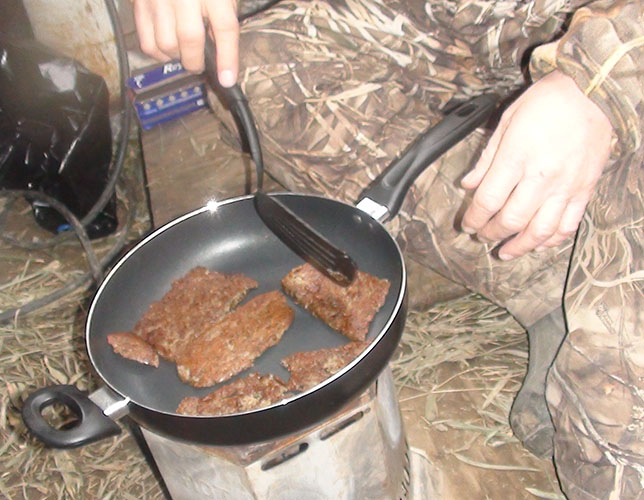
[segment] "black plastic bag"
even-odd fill
[[[75,216],[82,218],[91,210],[107,185],[112,153],[112,139],[109,117],[109,97],[104,78],[90,72],[75,60],[59,54],[32,39],[10,40],[0,38],[0,188],[34,190],[46,193],[66,205]],[[113,195],[106,207],[85,227],[91,239],[111,234],[118,227],[115,199]],[[32,207],[37,223],[55,234],[68,228],[68,223],[60,214],[46,204],[34,201]]]

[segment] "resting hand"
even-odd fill
[[[180,59],[184,68],[191,72],[198,73],[204,70],[205,20],[209,20],[210,34],[214,39],[217,49],[216,62],[221,86],[230,87],[236,82],[238,70],[239,25],[236,12],[236,0],[133,0],[135,21],[141,49],[144,53],[160,61],[167,61],[171,59]]]
[[[582,93],[572,79],[556,70],[532,85],[504,113],[499,124],[474,169],[462,179],[461,184],[465,189],[475,189],[472,202],[463,216],[462,225],[464,231],[475,234],[484,241],[496,242],[506,240],[499,249],[499,258],[508,260],[525,254],[535,249],[539,251],[559,245],[577,229],[596,184],[609,157],[613,127],[601,109]]]

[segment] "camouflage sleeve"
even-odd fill
[[[618,141],[615,153],[622,154],[636,150],[642,145],[644,121],[644,1],[626,1],[602,0],[590,3],[575,13],[566,32],[559,40],[539,47],[533,52],[530,63],[531,76],[536,79],[553,70],[557,69],[573,78],[577,84],[605,113],[614,127]]]

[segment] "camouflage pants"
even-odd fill
[[[644,313],[641,281],[644,277],[644,224],[642,154],[630,156],[606,171],[575,240],[551,250],[504,263],[494,257],[493,248],[458,231],[458,219],[469,199],[457,182],[472,167],[490,132],[478,129],[427,169],[411,188],[399,214],[388,224],[407,256],[503,306],[524,326],[529,326],[564,303],[568,333],[548,376],[547,397],[555,428],[555,461],[564,492],[571,499],[644,499],[644,341],[639,329]],[[268,171],[290,190],[319,193],[354,203],[362,189],[422,130],[439,119],[441,110],[453,97],[463,99],[491,88],[507,96],[523,82],[516,61],[497,60],[497,71],[481,71],[479,61],[472,57],[473,46],[442,30],[430,31],[418,21],[422,16],[422,2],[345,1],[340,8],[325,2],[283,2],[242,27],[242,82],[262,134]],[[432,4],[432,15],[439,20],[441,3]]]
[[[644,321],[642,279],[644,266],[643,199],[644,177],[642,173],[641,154],[630,170],[626,164],[605,174],[580,229],[572,258],[564,299],[568,333],[549,373],[547,388],[547,398],[555,426],[555,461],[560,479],[570,497],[584,499],[606,498],[635,499],[644,497],[644,340],[640,329]]]

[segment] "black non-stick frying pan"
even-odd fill
[[[106,339],[109,333],[130,330],[153,301],[159,300],[169,289],[171,282],[197,266],[228,273],[241,272],[257,280],[260,287],[248,296],[280,288],[281,278],[303,261],[269,231],[256,213],[251,195],[211,204],[177,219],[158,229],[133,248],[108,274],[94,297],[86,323],[86,344],[91,362],[106,386],[87,396],[71,386],[46,387],[31,394],[23,406],[23,419],[30,430],[46,444],[56,447],[75,447],[117,433],[120,428],[113,420],[127,414],[144,427],[172,438],[212,445],[247,444],[272,439],[305,429],[332,415],[364,390],[386,366],[399,341],[406,317],[406,271],[400,249],[381,221],[396,214],[408,188],[416,177],[440,155],[486,120],[494,109],[496,100],[493,96],[480,96],[454,110],[422,136],[363,193],[357,206],[315,195],[282,193],[274,196],[330,240],[352,256],[359,269],[390,281],[391,287],[385,303],[372,322],[367,339],[372,341],[363,353],[342,370],[315,387],[268,407],[238,414],[222,416],[186,416],[175,413],[182,397],[205,395],[219,386],[197,390],[179,380],[174,364],[162,360],[159,369],[142,365],[114,354]],[[280,366],[280,360],[290,353],[340,345],[348,340],[293,303],[296,318],[279,343],[261,356],[250,371],[275,374],[287,380],[289,374]],[[54,403],[64,403],[79,416],[78,423],[73,429],[54,429],[42,418],[42,409]]]

